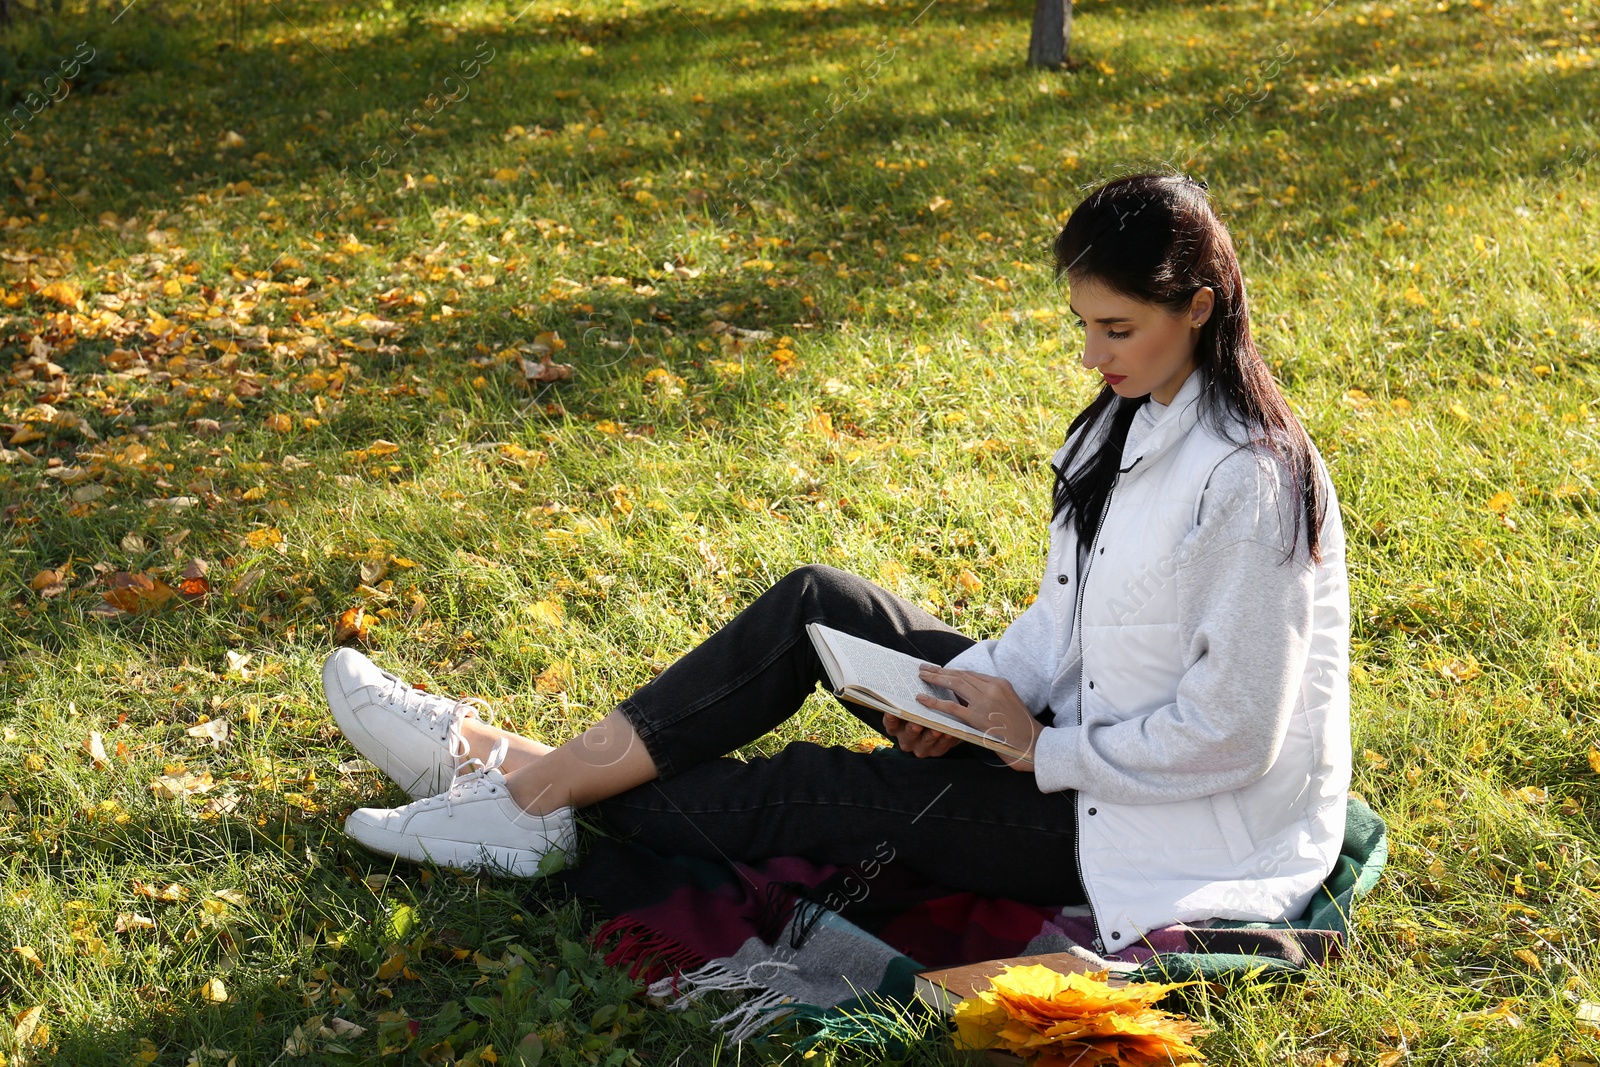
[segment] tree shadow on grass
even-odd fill
[[[319,219],[369,229],[387,207],[403,207],[393,193],[408,170],[451,178],[428,201],[441,207],[476,202],[511,125],[552,132],[516,148],[533,171],[620,187],[695,156],[724,169],[742,159],[754,167],[772,151],[771,138],[799,143],[826,116],[818,147],[831,155],[788,170],[781,185],[800,203],[839,206],[857,195],[893,206],[901,223],[916,217],[902,185],[875,184],[854,157],[900,141],[931,144],[950,128],[1002,136],[1007,129],[1046,131],[1064,120],[1113,119],[1122,106],[1160,92],[1177,101],[1204,101],[1173,143],[1148,146],[1157,157],[1184,155],[1226,126],[1244,135],[1267,121],[1301,124],[1319,113],[1307,107],[1292,116],[1279,102],[1292,85],[1239,112],[1210,105],[1211,98],[1254,70],[1193,65],[1164,76],[1137,62],[1108,80],[1093,74],[1052,76],[1075,94],[1069,101],[1031,91],[1039,75],[1007,58],[977,72],[971,88],[998,81],[1011,99],[999,114],[953,100],[911,111],[901,106],[931,37],[910,38],[863,86],[873,91],[838,114],[828,113],[829,92],[849,97],[851,68],[816,85],[787,65],[823,58],[799,44],[809,33],[836,36],[838,51],[869,57],[873,37],[899,32],[911,12],[857,3],[822,13],[779,8],[732,17],[660,9],[624,18],[566,19],[455,35],[386,35],[349,44],[316,41],[330,8],[295,8],[284,15],[300,31],[215,58],[194,59],[179,79],[163,71],[107,82],[106,93],[120,97],[123,121],[96,122],[109,168],[97,160],[50,159],[52,185],[61,190],[101,173],[110,187],[73,210],[90,220],[98,211],[178,212],[228,183],[249,182],[265,191],[303,189],[277,206],[291,232]],[[1252,35],[1270,59],[1272,44],[1288,43],[1296,54],[1277,66],[1304,75],[1295,63],[1311,57],[1354,73],[1388,63],[1371,49],[1383,29],[1324,18],[1307,25],[1286,16]],[[562,131],[577,123],[589,130],[615,123],[630,131],[699,128],[704,146],[685,140],[596,145]],[[942,5],[927,14],[923,29],[1000,26],[1015,34],[1013,15],[989,4]],[[1454,92],[1414,103],[1401,122],[1411,139],[1437,140],[1449,130]],[[1426,24],[1409,40],[1420,52],[1441,51],[1475,34],[1505,48],[1489,26],[1441,19]],[[286,234],[217,235],[253,249],[243,259],[259,269],[295,243]],[[421,141],[399,127],[431,95],[447,93],[445,76],[467,95],[426,121]],[[1528,86],[1527,103],[1559,112],[1573,99],[1561,90],[1575,73]],[[992,183],[998,209],[1033,200],[1031,182],[1013,173]],[[1359,157],[1339,161],[1353,172],[1388,171],[1384,146],[1363,138]],[[1371,93],[1341,110],[1349,118],[1387,120],[1385,96]],[[956,188],[966,172],[946,166],[918,174],[919,189]],[[756,60],[728,49],[749,39],[776,43],[781,52]],[[714,219],[742,202],[736,190],[722,189],[705,208]],[[530,188],[525,185],[485,199],[508,208],[528,204]],[[48,116],[63,132],[89,115],[87,106]],[[1488,159],[1450,161],[1463,178],[1484,171]],[[381,206],[364,220],[341,213],[376,196]],[[218,146],[228,129],[244,136],[240,150]],[[701,84],[695,71],[716,72],[723,82]],[[1217,144],[1231,153],[1250,144],[1230,138]],[[650,214],[620,202],[648,226]],[[96,111],[110,110],[110,101],[90,100]],[[585,58],[574,45],[603,50]],[[1118,146],[1104,163],[1127,156]],[[695,104],[699,89],[716,95]],[[464,79],[463,63],[480,73]]]

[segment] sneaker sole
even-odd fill
[[[382,744],[372,732],[363,726],[348,698],[334,678],[333,667],[334,657],[330,656],[321,670],[325,699],[340,730],[357,750],[414,799],[421,799],[438,794],[448,788],[455,769],[438,764],[421,770]]]
[[[535,878],[546,852],[504,846],[436,839],[426,839],[419,836],[386,831],[355,820],[347,820],[346,833],[370,850],[421,864],[430,863],[439,867],[471,873],[489,873],[521,878]]]

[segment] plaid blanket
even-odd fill
[[[918,971],[1019,955],[1066,951],[1131,980],[1224,980],[1271,972],[1293,972],[1337,958],[1350,940],[1349,918],[1354,901],[1375,885],[1387,857],[1386,826],[1361,798],[1350,796],[1342,853],[1322,889],[1301,918],[1281,923],[1215,921],[1169,925],[1109,959],[1091,952],[1092,930],[1086,907],[1041,907],[932,886],[891,861],[865,870],[817,865],[789,856],[754,864],[718,863],[682,856],[662,856],[617,839],[596,839],[581,866],[556,876],[555,886],[594,902],[608,919],[592,934],[597,944],[611,943],[604,960],[648,984],[650,995],[671,1007],[687,1005],[717,991],[747,994],[740,1004],[713,1022],[736,1042],[771,1032],[780,1022],[813,1024],[802,1045],[825,1036],[858,1044],[897,1046],[895,1014],[917,1010],[912,979]]]

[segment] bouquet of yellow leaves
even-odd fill
[[[1093,1067],[1112,1064],[1127,1067],[1180,1067],[1200,1062],[1204,1058],[1190,1042],[1209,1031],[1199,1024],[1151,1006],[1172,990],[1196,983],[1161,984],[1133,983],[1116,988],[1105,983],[1106,972],[1060,974],[1046,966],[1012,966],[990,979],[991,987],[957,1003],[952,1014],[957,1026],[956,1047],[964,1049],[1003,1049],[1028,1059],[1032,1067]]]

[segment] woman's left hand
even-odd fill
[[[917,695],[918,703],[944,712],[998,740],[1028,753],[1022,760],[1001,754],[1010,767],[1020,771],[1033,771],[1032,756],[1036,740],[1044,728],[1018,697],[1010,682],[1002,678],[964,670],[952,670],[930,664],[923,664],[919,671],[922,681],[949,689],[965,702],[965,706],[954,701],[941,700],[922,694]]]

